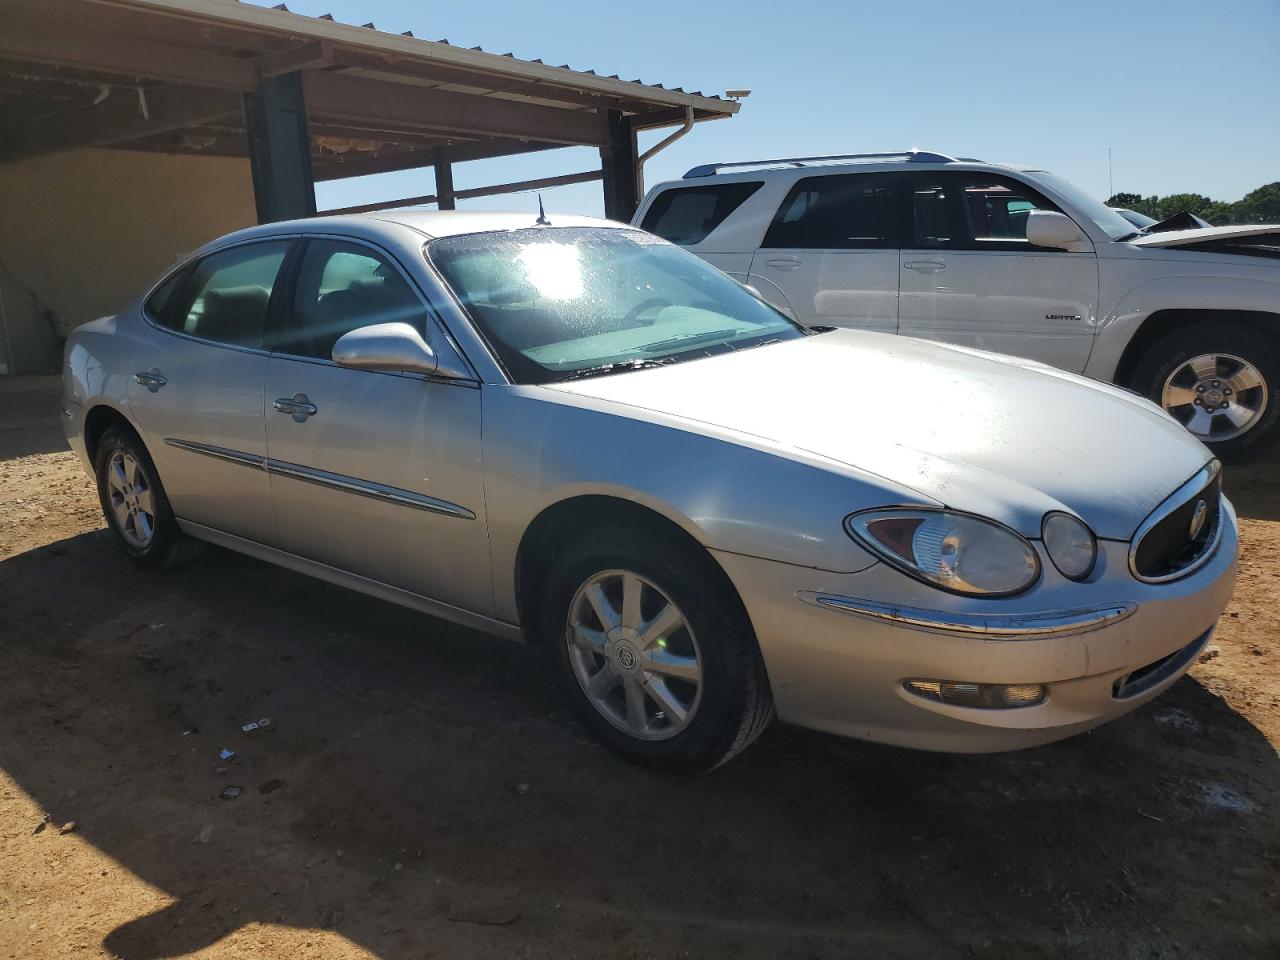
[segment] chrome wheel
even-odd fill
[[[692,629],[677,605],[651,581],[631,571],[611,570],[597,574],[580,586],[570,604],[566,632],[569,660],[577,680],[594,708],[617,728],[634,737],[647,740],[663,740],[676,736],[692,722],[700,703],[703,677],[700,651]]]
[[[117,528],[126,541],[136,549],[145,549],[153,540],[155,528],[155,511],[153,491],[149,482],[137,459],[127,451],[118,449],[112,453],[107,466],[106,476],[110,508]]]
[[[1251,363],[1235,355],[1214,353],[1197,356],[1180,365],[1167,377],[1162,390],[1162,406],[1197,437],[1206,442],[1226,441],[1246,433],[1264,416],[1268,402],[1268,387],[1260,371]]]

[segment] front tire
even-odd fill
[[[104,516],[116,542],[129,558],[142,567],[152,569],[173,567],[192,559],[204,545],[183,534],[176,522],[154,464],[141,441],[131,430],[111,426],[103,434],[96,453],[95,470],[100,500]]]
[[[722,764],[756,740],[773,716],[772,695],[751,627],[732,589],[710,556],[699,548],[680,546],[640,529],[620,526],[595,530],[571,544],[557,558],[548,579],[540,634],[560,687],[580,721],[597,740],[630,760],[682,773],[701,773]]]
[[[1135,369],[1131,385],[1175,417],[1223,460],[1263,451],[1275,443],[1280,432],[1280,344],[1276,339],[1248,325],[1227,321],[1216,321],[1173,331],[1149,347]]]

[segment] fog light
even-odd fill
[[[1040,684],[986,684],[932,680],[909,680],[904,682],[904,686],[909,692],[934,701],[959,706],[989,709],[1007,709],[1033,706],[1043,702],[1047,695],[1047,688]]]

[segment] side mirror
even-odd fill
[[[1060,249],[1071,252],[1088,252],[1092,250],[1092,245],[1087,237],[1074,221],[1062,213],[1050,211],[1031,210],[1028,215],[1026,230],[1027,241],[1037,246]]]
[[[411,372],[432,375],[439,369],[437,356],[416,329],[408,323],[397,322],[371,325],[354,330],[340,337],[332,349],[332,360],[341,366],[354,369],[387,372]]]

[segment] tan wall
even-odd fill
[[[167,265],[205,241],[256,221],[250,170],[246,159],[178,156],[119,150],[81,150],[0,165],[0,259],[13,277],[0,268],[0,286],[14,357],[8,357],[4,334],[0,328],[0,364],[7,364],[10,373],[56,370],[60,362],[58,343],[47,322],[13,281],[14,277],[53,311],[65,329],[118,310]]]

